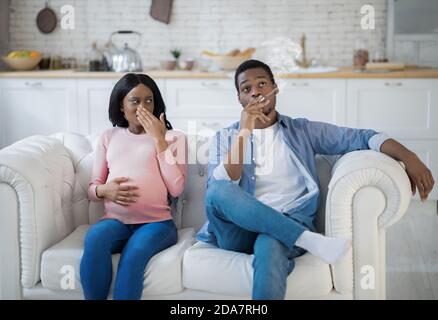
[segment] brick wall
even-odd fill
[[[353,48],[357,38],[367,38],[370,50],[383,43],[386,33],[387,0],[381,0],[252,0],[174,0],[171,22],[167,25],[152,19],[149,15],[151,0],[50,0],[49,4],[61,19],[60,7],[70,3],[75,9],[75,30],[63,30],[58,26],[53,33],[46,35],[41,34],[36,27],[35,19],[38,12],[45,4],[45,0],[11,0],[10,11],[10,49],[20,49],[25,48],[60,54],[67,57],[85,58],[93,41],[97,41],[99,46],[103,46],[112,31],[123,29],[135,30],[142,33],[142,40],[138,49],[146,66],[156,65],[161,58],[168,56],[169,50],[176,47],[181,48],[185,56],[198,57],[201,51],[206,49],[225,52],[234,48],[256,47],[264,41],[277,36],[286,36],[298,42],[302,32],[307,34],[308,55],[327,65],[351,65]],[[365,4],[374,5],[376,24],[374,30],[362,30],[360,26],[360,7]]]

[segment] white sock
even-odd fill
[[[330,237],[324,236],[320,234],[308,231],[304,231],[294,244],[308,251],[312,254],[320,258],[329,264],[333,264],[345,255],[351,247],[351,241],[346,238],[334,237]]]

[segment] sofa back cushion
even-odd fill
[[[51,135],[60,140],[68,151],[74,168],[75,174],[72,202],[72,209],[75,225],[76,228],[77,226],[97,222],[103,215],[103,203],[93,203],[88,200],[87,189],[92,170],[94,157],[94,146],[97,140],[97,135],[85,137],[85,136],[79,134],[62,132]]]

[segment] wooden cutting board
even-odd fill
[[[152,0],[152,2],[150,10],[150,14],[152,18],[159,21],[164,23],[169,24],[170,20],[171,12],[172,8],[173,0]]]
[[[405,64],[401,63],[392,63],[386,62],[388,63],[367,63],[366,65],[366,69],[369,70],[404,70],[406,66]]]

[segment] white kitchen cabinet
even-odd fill
[[[99,134],[105,130],[111,128],[112,125],[109,119],[109,111],[108,113],[110,96],[114,86],[119,79],[77,79],[78,122],[79,124],[78,132],[86,135],[91,134]],[[165,84],[163,80],[156,80],[156,82],[164,99],[165,99]]]
[[[348,80],[347,111],[347,125],[362,128],[372,128],[378,131],[383,131],[389,134],[402,139],[438,139],[438,79],[374,79],[370,80],[358,79]]]
[[[326,122],[339,125],[345,124],[346,120],[346,107],[345,103],[346,91],[346,80],[342,79],[277,79],[276,81],[280,91],[277,97],[277,105],[276,109],[281,113],[288,116],[296,118],[304,117],[310,120]]]
[[[78,112],[79,132],[86,135],[91,134],[98,134],[107,129],[113,127],[109,119],[109,115],[108,111],[109,105],[110,95],[113,88],[118,79],[78,79],[77,82]]]
[[[166,84],[169,119],[185,130],[188,126],[189,121],[196,121],[198,127],[203,126],[214,128],[216,123],[226,126],[240,119],[241,106],[238,102],[237,93],[231,78],[226,80],[167,80]],[[345,99],[346,95],[346,81],[342,79],[332,79],[328,80],[312,79],[278,79],[277,83],[280,89],[277,99],[277,110],[281,113],[293,117],[305,117],[312,120],[328,122],[341,125],[345,123],[346,117]]]
[[[61,131],[76,131],[78,123],[76,121],[76,99],[75,80],[61,79],[44,79],[34,78],[32,79],[2,79],[0,82],[0,113],[1,143],[2,147],[9,145],[17,141],[32,135],[41,134],[45,135]]]
[[[166,82],[166,95],[167,115],[169,120],[173,125],[176,128],[186,131],[190,128],[196,127],[197,130],[206,129],[216,130],[229,125],[239,119],[242,108],[238,102],[237,93],[232,80],[230,79],[223,80],[223,79],[214,80],[208,79],[168,79]]]

